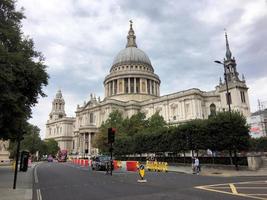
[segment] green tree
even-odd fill
[[[45,146],[46,146],[45,148],[46,152],[44,152],[48,155],[56,156],[56,155],[60,149],[58,145],[58,142],[56,140],[52,139],[47,139],[49,140],[45,141]]]
[[[154,114],[149,118],[147,124],[148,122],[147,128],[145,132],[150,133],[157,133],[164,132],[167,128],[167,124],[163,117],[158,113],[160,112],[157,112]]]
[[[237,151],[248,150],[249,146],[249,127],[246,122],[246,118],[240,113],[236,111],[234,111],[230,113],[228,112],[223,112],[217,113],[217,115],[216,116],[209,119],[213,122],[208,124],[211,126],[215,131],[216,129],[216,135],[218,144],[217,146],[221,149],[219,150],[227,149],[233,151]],[[221,142],[218,140],[219,138]]]
[[[145,114],[141,112],[139,112],[133,115],[129,118],[124,119],[123,122],[123,132],[128,136],[133,136],[138,133],[143,132],[147,127],[147,122]]]
[[[99,130],[99,132],[94,139],[93,144],[95,147],[99,148],[100,152],[105,153],[109,151],[109,148],[107,131],[109,127],[112,127],[116,129],[115,140],[115,141],[123,135],[123,119],[122,114],[120,111],[116,110],[113,110],[109,115],[108,119],[103,123],[102,124]],[[118,142],[117,143],[118,145]]]
[[[267,150],[267,137],[263,137],[259,138],[251,138],[249,142],[250,142],[250,149],[251,151],[262,152],[266,152]]]
[[[15,11],[15,0],[2,0],[0,3],[0,111],[0,138],[9,139],[13,139],[18,137],[18,134],[22,134],[25,132],[26,120],[31,117],[31,109],[37,102],[39,94],[41,97],[45,96],[42,90],[43,86],[46,86],[48,82],[48,75],[45,70],[46,67],[43,63],[43,57],[40,52],[34,51],[34,44],[32,39],[24,36],[21,30],[21,21],[24,17],[22,11]]]
[[[28,123],[25,128],[25,133],[23,137],[23,139],[21,143],[21,150],[25,150],[30,152],[33,156],[38,151],[42,151],[43,146],[43,142],[40,137],[40,130],[38,127]],[[9,150],[11,155],[9,156],[13,158],[14,158],[15,153],[16,149],[15,141],[11,141]]]
[[[27,131],[25,135],[24,134],[24,139],[22,141],[21,146],[21,150],[26,150],[30,152],[33,155],[38,151],[41,149],[42,141],[39,134],[40,133],[40,129],[36,126],[29,124],[28,128],[27,126]]]

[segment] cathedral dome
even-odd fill
[[[157,97],[160,95],[160,81],[159,76],[155,74],[150,60],[146,53],[137,47],[136,41],[136,37],[134,31],[132,27],[132,21],[130,21],[130,28],[128,32],[126,48],[122,50],[118,53],[114,59],[110,72],[105,78],[104,82],[105,90],[105,97],[114,99],[122,101],[141,101]]]
[[[126,64],[133,63],[139,63],[151,65],[151,63],[149,57],[143,51],[136,47],[127,47],[119,52],[115,58],[113,62],[113,66],[116,65]]]

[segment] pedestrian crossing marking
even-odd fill
[[[235,184],[229,184],[230,187],[233,194],[238,194],[238,193],[235,186],[233,185]]]
[[[195,188],[204,190],[214,192],[232,195],[245,197],[253,199],[267,200],[267,188],[266,181],[252,181],[250,182],[244,182],[230,183],[218,184],[199,186],[195,187]],[[257,184],[261,186],[255,187],[256,186],[251,186],[249,185],[253,185]],[[250,190],[247,192],[246,194],[246,190]],[[255,190],[255,193],[251,192]],[[242,192],[240,191],[241,189],[242,191]]]

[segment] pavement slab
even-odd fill
[[[32,191],[33,183],[32,181],[33,177],[33,169],[34,165],[30,167],[29,167],[27,171],[28,172],[22,172],[18,171],[16,189],[13,189],[14,171],[11,166],[1,166],[0,169],[0,200],[31,200],[33,195],[33,189]]]

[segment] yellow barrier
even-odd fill
[[[15,160],[12,164],[12,168],[15,172],[15,166],[16,164]]]
[[[167,172],[168,170],[168,163],[166,162],[149,161],[146,161],[146,169],[149,171],[154,171],[163,172]]]

